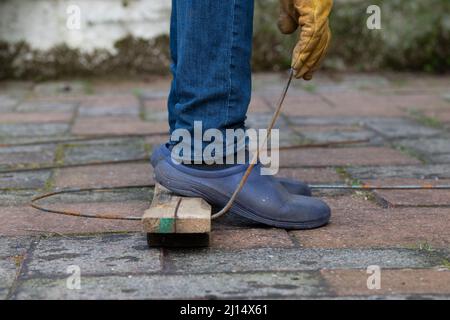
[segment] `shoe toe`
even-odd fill
[[[287,204],[288,212],[286,212],[287,217],[291,222],[295,226],[292,228],[297,228],[303,229],[319,227],[328,223],[331,216],[331,210],[329,206],[323,201],[319,199],[310,197],[302,196],[293,196],[291,201]]]

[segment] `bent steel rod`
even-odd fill
[[[112,191],[120,189],[149,188],[154,187],[154,184],[150,184],[146,185],[125,186],[107,187],[85,188],[71,189],[67,189],[53,192],[37,196],[32,199],[30,203],[30,206],[40,211],[51,213],[79,217],[112,220],[119,220],[138,221],[142,219],[142,217],[130,216],[124,216],[114,213],[92,214],[73,211],[48,208],[37,204],[38,201],[60,195],[69,194],[73,194],[85,192],[103,192]],[[333,189],[361,191],[376,190],[450,190],[450,185],[432,185],[428,184],[418,185],[349,185],[318,184],[316,185],[308,185],[312,189]]]
[[[429,184],[415,185],[373,185],[369,184],[351,185],[328,185],[324,184],[322,185],[308,185],[312,189],[330,189],[353,190],[410,190],[450,190],[450,185],[433,185]]]
[[[130,216],[123,216],[114,213],[92,214],[66,210],[60,210],[51,208],[47,208],[37,204],[39,200],[47,199],[59,195],[72,193],[93,192],[102,192],[120,189],[143,188],[154,187],[154,183],[149,185],[123,186],[87,188],[69,189],[52,192],[35,197],[30,201],[30,206],[40,211],[45,212],[78,217],[102,219],[115,220],[126,220],[139,221],[142,217]],[[320,184],[316,185],[310,185],[311,189],[363,190],[450,190],[450,185],[434,185],[430,184],[414,185],[373,185],[369,184],[347,185]],[[228,212],[235,201],[237,196],[244,186],[256,163],[261,150],[257,149],[246,171],[239,184],[236,188],[233,194],[223,209],[212,215],[212,219],[218,218]],[[282,108],[283,104],[285,98],[293,78],[293,71],[291,68],[288,80],[280,98],[273,116],[267,129],[267,134],[262,145],[265,145],[278,118]]]

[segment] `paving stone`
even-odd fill
[[[450,153],[447,154],[433,155],[430,162],[435,163],[441,163],[439,164],[446,163],[450,163]]]
[[[26,281],[21,285],[15,298],[20,299],[196,299],[207,298],[212,299],[241,298],[274,298],[324,296],[328,293],[325,288],[321,286],[321,282],[316,273],[304,272],[288,272],[284,273],[219,274],[195,275],[162,275],[118,277],[81,277],[81,290],[68,290],[66,286],[66,280],[34,279]]]
[[[168,93],[170,89],[170,84],[166,84],[168,85],[165,85],[163,90],[148,89],[148,86],[144,89],[139,90],[138,94],[139,98],[145,102],[155,100],[159,100],[166,101],[167,99]]]
[[[52,213],[41,212],[28,206],[21,206],[17,207],[0,207],[0,235],[7,236],[46,235],[83,234],[117,232],[141,231],[142,227],[139,221],[109,220],[101,219],[83,218],[65,215],[60,215]],[[77,212],[95,214],[114,214],[120,216],[142,216],[144,210],[149,207],[149,202],[129,201],[125,203],[114,202],[106,203],[72,203],[68,204],[64,203],[57,203],[44,206],[57,209],[69,210]]]
[[[83,187],[87,188],[92,187],[109,186],[107,187],[128,186],[133,186],[148,185],[153,183],[153,173],[151,165],[147,163],[128,163],[126,164],[122,164],[100,165],[58,169],[55,176],[55,186],[59,188]]]
[[[147,113],[156,112],[163,112],[167,113],[168,108],[167,103],[167,99],[165,98],[161,99],[154,99],[146,100],[144,103],[144,108]],[[167,95],[167,94],[168,93],[164,94]]]
[[[86,84],[81,81],[49,81],[41,83],[35,85],[33,89],[34,93],[41,96],[62,95],[77,95],[84,94],[86,90]]]
[[[403,119],[386,119],[384,120],[373,120],[368,122],[367,126],[382,135],[388,138],[402,138],[425,137],[434,136],[442,133],[442,131],[440,130],[424,126],[409,120]]]
[[[271,120],[273,113],[271,112],[264,113],[262,112],[254,112],[247,115],[246,126],[250,128],[259,129],[266,129]],[[286,128],[287,124],[287,122],[281,117],[280,117],[275,124],[275,128]]]
[[[9,289],[12,286],[16,276],[17,268],[15,262],[13,258],[2,258],[4,259],[0,259],[0,299],[6,299]]]
[[[396,108],[407,109],[424,110],[445,107],[449,104],[436,93],[430,94],[426,93],[422,94],[418,93],[417,94],[397,95],[383,95],[389,104]]]
[[[0,189],[37,189],[45,187],[45,182],[50,178],[50,172],[46,170],[41,171],[22,172],[4,173],[0,173]]]
[[[450,271],[440,271],[432,269],[419,269],[385,270],[381,269],[381,289],[367,289],[367,280],[370,275],[364,270],[322,270],[321,273],[331,287],[331,289],[341,296],[368,295],[411,295],[429,295],[450,294]]]
[[[295,124],[291,125],[295,130],[304,133],[312,132],[312,133],[335,132],[357,132],[365,129],[357,124],[349,125],[351,124],[331,124],[325,123],[323,124],[307,124],[297,125]],[[305,120],[306,122],[306,117]]]
[[[150,206],[150,201],[140,200],[128,200],[125,202],[113,201],[91,202],[83,203],[85,202],[60,203],[56,202],[45,205],[47,208],[67,211],[98,215],[107,214],[122,217],[128,217],[132,216],[137,217],[141,217]],[[131,229],[122,229],[119,231],[140,231],[139,225],[139,221],[125,224],[118,224],[118,227],[131,227]],[[75,231],[72,233],[81,233],[83,232],[73,230]]]
[[[356,114],[361,116],[382,117],[390,117],[401,116],[405,114],[405,110],[402,110],[401,105],[396,104],[390,97],[358,91],[351,92],[330,92],[322,95],[323,98],[334,106],[329,113],[323,115],[334,116],[352,116]]]
[[[339,74],[327,75],[321,74],[315,75],[314,79],[307,83],[314,83],[317,93],[324,93],[347,92],[362,89],[366,90],[371,89],[378,89],[391,88],[392,86],[389,80],[382,76],[371,74],[363,74],[359,73],[353,74]]]
[[[251,101],[249,105],[248,111],[249,113],[258,112],[268,112],[272,110],[267,101],[262,97],[258,95],[254,94],[252,95]]]
[[[295,116],[311,117],[322,116],[328,116],[333,115],[334,117],[335,108],[325,101],[319,98],[308,99],[293,97],[289,98],[286,98],[282,109],[282,113],[288,117]]]
[[[317,142],[336,142],[349,141],[368,140],[368,143],[376,137],[376,136],[373,132],[365,130],[359,131],[333,131],[323,132],[301,131],[302,135],[307,139]]]
[[[312,148],[301,150],[292,149],[290,150],[282,150],[280,153],[280,167],[290,167],[309,166],[313,167],[334,166],[338,166],[359,165],[363,166],[374,165],[407,164],[417,164],[421,162],[398,151],[387,147],[361,147],[349,148]]]
[[[0,147],[8,147],[21,145],[46,144],[54,144],[60,141],[68,142],[73,141],[76,137],[65,134],[54,136],[24,136],[10,137],[0,136]]]
[[[442,123],[449,123],[450,121],[450,108],[447,107],[447,108],[432,109],[424,111],[424,115],[435,119],[439,122]]]
[[[17,168],[26,167],[33,167],[40,166],[53,163],[55,150],[55,146],[43,145],[35,145],[33,146],[28,146],[10,147],[0,148],[0,169],[10,168],[13,167]]]
[[[39,136],[48,136],[63,135],[67,132],[69,128],[68,124],[58,123],[46,123],[44,124],[4,124],[0,125],[0,136],[7,137],[11,137],[32,136],[30,137]]]
[[[3,112],[8,112],[14,110],[15,106],[18,104],[18,100],[8,95],[0,94],[0,111]]]
[[[446,93],[442,94],[442,97],[445,101],[450,102],[450,93]]]
[[[30,199],[38,194],[38,190],[1,190],[0,188],[0,207],[3,206],[19,206],[24,205],[29,203]]]
[[[109,134],[113,135],[142,134],[151,134],[168,132],[168,126],[167,122],[146,122],[141,120],[128,117],[100,117],[98,118],[94,117],[92,118],[78,118],[75,123],[72,129],[72,133],[78,135],[104,135]]]
[[[450,190],[374,190],[375,194],[386,202],[390,207],[415,206],[450,206]],[[396,179],[370,180],[363,181],[370,184],[379,185],[446,185],[450,185],[450,180],[441,179],[441,180],[404,179],[398,178]]]
[[[191,250],[167,250],[166,262],[172,271],[184,273],[201,273],[214,271],[219,272],[269,271],[317,270],[324,268],[330,269],[355,268],[365,268],[370,265],[378,265],[383,268],[431,267],[439,263],[437,258],[415,250],[401,249],[320,249],[300,248],[293,249],[285,248],[267,249],[259,249],[231,250],[226,251],[215,249]]]
[[[91,83],[92,87],[92,91],[99,95],[103,94],[106,95],[131,95],[141,97],[148,92],[149,98],[159,94],[167,96],[171,81],[170,77],[152,75],[152,76],[141,80],[131,79],[117,79],[113,82],[108,79],[94,79]]]
[[[143,145],[135,144],[131,144],[105,145],[89,145],[69,147],[65,149],[64,162],[66,164],[79,164],[106,161],[119,161],[141,159],[145,158],[147,155]]]
[[[84,105],[78,109],[78,117],[92,117],[115,116],[122,116],[138,118],[139,114],[139,107],[104,107]]]
[[[73,113],[77,105],[76,102],[61,101],[43,100],[31,100],[25,101],[18,106],[16,111],[21,112],[43,113],[52,112]]]
[[[373,166],[357,168],[348,168],[347,170],[354,178],[363,179],[373,179],[392,178],[396,177],[405,178],[431,179],[442,178],[450,178],[450,171],[447,165],[431,165],[409,166],[411,165],[403,166],[391,166],[387,165],[389,166],[377,167]]]
[[[134,95],[130,94],[114,94],[110,93],[97,95],[89,95],[84,98],[80,106],[80,107],[101,108],[128,108],[132,109],[135,108],[139,108],[139,101]]]
[[[420,139],[409,139],[405,140],[397,141],[398,144],[415,150],[425,155],[437,154],[441,154],[445,153],[450,154],[450,137],[439,137],[441,138],[425,139],[426,138]],[[431,160],[434,156],[430,156]]]
[[[277,229],[241,229],[239,230],[213,230],[211,237],[211,247],[214,248],[238,249],[257,248],[265,248],[288,247],[293,247],[293,243],[285,230]]]
[[[407,108],[413,108],[424,109],[446,105],[438,95],[420,94],[410,94],[406,95],[369,93],[360,91],[358,92],[331,93],[324,96],[337,106],[348,110],[353,109],[358,113],[358,107],[364,112],[366,108],[371,108],[375,111],[385,112],[379,116],[394,116],[399,113],[395,111],[403,110]]]
[[[25,254],[34,238],[30,237],[8,237],[0,236],[0,257],[4,258],[9,257],[21,256]]]
[[[352,116],[338,116],[334,117],[328,116],[313,117],[297,116],[291,116],[287,118],[288,122],[293,126],[300,128],[310,126],[324,126],[325,128],[331,126],[357,126],[361,127],[370,121],[377,119],[382,121],[384,118],[371,117],[359,116],[354,115]]]
[[[65,123],[70,121],[72,117],[72,113],[57,112],[37,113],[21,113],[15,112],[17,113],[3,113],[0,119],[0,123],[48,123],[63,122]]]
[[[69,193],[57,195],[40,201],[41,204],[59,204],[86,203],[84,204],[93,203],[104,203],[109,202],[113,203],[116,202],[125,204],[129,202],[143,201],[149,203],[153,198],[153,194],[154,188],[133,188],[131,189],[119,189],[107,190],[99,192],[86,191],[86,192]]]
[[[76,140],[75,136],[73,139],[74,141],[69,140],[66,144],[67,147],[75,147],[92,146],[90,145],[97,146],[111,146],[129,144],[138,145],[144,143],[145,138],[141,137],[114,136],[112,137],[89,137],[86,139]]]
[[[330,169],[326,168],[306,168],[308,169],[300,168],[296,168],[292,169],[282,168],[276,176],[282,177],[299,180],[309,183],[325,183],[342,182],[342,178],[337,174],[335,170]]]
[[[158,135],[152,135],[144,138],[145,143],[150,145],[155,146],[160,144],[165,143],[169,141],[169,135],[167,134],[164,135],[162,134]]]
[[[156,111],[150,110],[145,112],[144,118],[146,121],[159,122],[167,122],[168,120],[168,112],[166,111]]]
[[[157,249],[149,249],[144,235],[140,234],[130,235],[118,234],[116,235],[107,235],[84,237],[60,237],[44,238],[40,240],[32,255],[31,259],[28,263],[25,277],[45,277],[66,276],[67,267],[71,265],[78,265],[81,270],[81,276],[93,275],[147,273],[161,271],[160,256],[160,251]]]
[[[137,119],[139,115],[139,103],[136,97],[132,95],[121,95],[110,94],[106,95],[86,96],[78,109],[78,116],[83,117],[91,117],[116,116],[133,117]]]
[[[417,248],[425,242],[433,247],[446,248],[450,243],[450,222],[448,218],[449,208],[406,208],[384,209],[371,202],[353,197],[345,196],[337,198],[325,198],[324,201],[331,205],[332,215],[330,224],[322,228],[312,230],[290,231],[291,235],[295,237],[301,246],[307,248],[341,248],[390,247],[406,247]]]

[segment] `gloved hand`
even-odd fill
[[[306,80],[311,80],[313,74],[319,67],[328,49],[331,38],[331,32],[329,26],[328,17],[332,8],[333,0],[280,0],[281,10],[278,23],[279,30],[285,34],[292,34],[300,25],[301,29],[298,42],[294,49],[292,61],[292,66],[296,78],[302,78]]]

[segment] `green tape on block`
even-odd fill
[[[159,229],[159,233],[174,233],[175,229],[174,227],[175,221],[175,219],[173,218],[161,218],[160,221]]]

